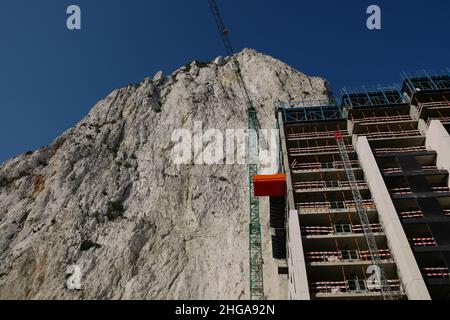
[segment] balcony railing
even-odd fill
[[[334,137],[335,133],[335,132],[339,132],[344,136],[348,136],[349,134],[347,130],[339,130],[337,131],[320,131],[312,132],[292,133],[288,134],[288,140],[294,140],[307,138],[324,137],[330,137],[330,138]]]
[[[344,165],[342,161],[326,162],[302,163],[298,163],[297,159],[294,159],[291,164],[291,166],[292,170],[305,171],[314,171],[335,170],[339,170],[344,169]],[[360,168],[359,163],[357,160],[353,160],[352,159],[351,164],[354,169],[358,169]]]
[[[409,115],[399,115],[395,116],[376,116],[364,118],[355,118],[351,120],[355,123],[357,123],[362,125],[367,124],[381,122],[403,121],[411,121],[412,117]]]
[[[445,108],[450,107],[450,101],[442,101],[440,102],[435,102],[419,103],[416,108],[418,113],[421,114],[422,110],[425,108],[435,108],[433,107]]]
[[[306,256],[307,262],[314,263],[324,263],[357,262],[364,262],[371,261],[371,256],[370,251],[346,250],[341,251],[337,251],[321,252],[323,251],[315,252],[306,252]],[[385,249],[383,250],[378,250],[376,251],[382,260],[391,260],[392,256],[390,250]]]
[[[438,245],[433,237],[424,237],[422,238],[413,238],[409,239],[409,241],[412,246],[419,247],[432,247]]]
[[[376,154],[395,153],[417,152],[428,151],[428,149],[424,146],[418,146],[417,147],[413,147],[393,148],[378,148],[373,150]]]
[[[438,278],[449,279],[450,277],[449,269],[445,267],[431,267],[429,268],[421,268],[422,273],[425,278]]]
[[[310,181],[308,182],[298,182],[294,183],[294,187],[295,187],[297,192],[312,191],[320,191],[335,190],[350,189],[350,181]],[[367,184],[364,180],[360,180],[356,182],[358,188],[362,189],[366,189],[368,188]]]
[[[421,134],[419,130],[405,130],[403,131],[397,131],[377,132],[361,133],[360,136],[365,136],[369,139],[385,138],[398,137],[407,137],[420,136]]]
[[[424,216],[421,210],[410,210],[412,211],[408,211],[400,212],[398,213],[399,217],[405,219],[412,219],[423,218]]]
[[[299,203],[297,206],[301,214],[322,214],[338,212],[356,212],[356,205],[354,201],[339,201],[335,202],[307,202]],[[374,202],[371,200],[363,200],[363,205],[366,210],[373,210],[376,208]]]
[[[377,293],[381,292],[381,286],[378,284],[374,284],[370,281],[364,280],[349,280],[345,281],[338,281],[316,282],[311,282],[310,287],[311,291],[316,294],[342,294],[369,293]],[[397,279],[393,280],[387,280],[388,284],[393,292],[397,292],[401,291],[401,284],[400,280]]]
[[[408,211],[398,212],[399,217],[403,219],[416,219],[423,218],[424,216],[423,212],[420,210],[412,210]],[[443,209],[444,215],[450,217],[450,209]]]
[[[325,146],[306,147],[294,148],[290,148],[289,151],[290,154],[300,154],[321,153],[338,153],[340,148],[336,145],[327,145]],[[346,145],[347,152],[354,152],[354,148],[353,145]]]
[[[402,188],[394,188],[390,189],[391,194],[396,195],[408,195],[413,193],[412,189],[409,187],[404,187]],[[441,193],[450,192],[450,188],[448,187],[432,187],[431,190],[432,192]]]
[[[351,224],[346,225],[342,225],[328,226],[307,226],[301,228],[302,233],[307,236],[327,236],[332,235],[353,234],[360,234],[364,233],[363,227],[360,225],[349,225]],[[373,223],[375,224],[370,224],[370,229],[371,227],[372,232],[383,232],[382,226],[378,223]]]
[[[401,168],[385,168],[387,169],[383,169],[383,173],[387,174],[394,173],[399,173],[403,172],[403,169]],[[433,171],[438,170],[440,169],[436,166],[422,166],[421,169],[423,171]]]

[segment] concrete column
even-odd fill
[[[288,258],[287,256],[289,279],[288,278],[289,297],[290,300],[310,300],[309,287],[307,277],[306,266],[301,233],[298,212],[295,208],[294,194],[293,189],[285,134],[284,130],[283,119],[281,112],[278,112],[278,122],[280,127],[281,157],[282,162],[287,181],[287,207],[288,211],[287,220],[287,242]]]
[[[297,210],[290,210],[288,218],[288,246],[289,254],[288,258],[289,278],[289,300],[310,300],[310,296],[307,275],[305,258],[302,241],[299,219]]]
[[[426,146],[431,149],[437,152],[437,166],[444,169],[448,170],[450,173],[450,136],[445,128],[439,120],[432,120],[426,135]],[[450,188],[450,178],[448,182]]]
[[[366,137],[359,137],[356,148],[360,164],[364,172],[366,180],[368,184],[379,215],[380,222],[382,225],[387,238],[389,247],[397,266],[398,272],[409,300],[430,300],[431,298],[420,271],[415,258],[408,241],[385,183]]]

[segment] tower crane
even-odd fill
[[[224,24],[219,9],[215,0],[208,0],[209,5],[227,54],[230,58],[239,87],[246,102],[249,140],[248,145],[248,174],[249,196],[249,274],[250,300],[264,300],[263,270],[262,244],[261,233],[261,228],[259,212],[259,202],[254,193],[254,187],[253,178],[257,173],[258,169],[257,160],[257,149],[259,124],[253,102],[249,94],[241,72],[240,64],[235,55],[229,36],[229,31]]]

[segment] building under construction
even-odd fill
[[[450,161],[450,73],[428,74],[424,72],[413,76],[404,74],[402,86],[363,88],[359,90],[343,90],[340,102],[331,100],[322,102],[282,103],[278,106],[276,114],[280,131],[281,164],[287,186],[284,197],[274,194],[270,199],[273,255],[280,263],[279,273],[289,274],[289,299],[450,299],[450,194],[449,183]]]

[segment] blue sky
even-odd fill
[[[160,70],[169,73],[193,59],[208,61],[224,53],[206,0],[70,0],[0,0],[0,162],[19,154],[48,144],[61,133],[78,122],[96,102],[116,88],[140,81]],[[230,31],[235,50],[250,47],[273,56],[310,75],[323,76],[330,81],[335,92],[343,86],[353,87],[365,84],[390,83],[400,80],[400,71],[436,70],[450,67],[449,58],[450,2],[443,0],[414,1],[410,0],[342,0],[304,1],[298,0],[217,0]],[[71,4],[80,5],[82,12],[82,31],[69,31],[66,27],[66,8]],[[369,31],[366,27],[366,8],[371,4],[380,5],[382,12],[382,31]]]

